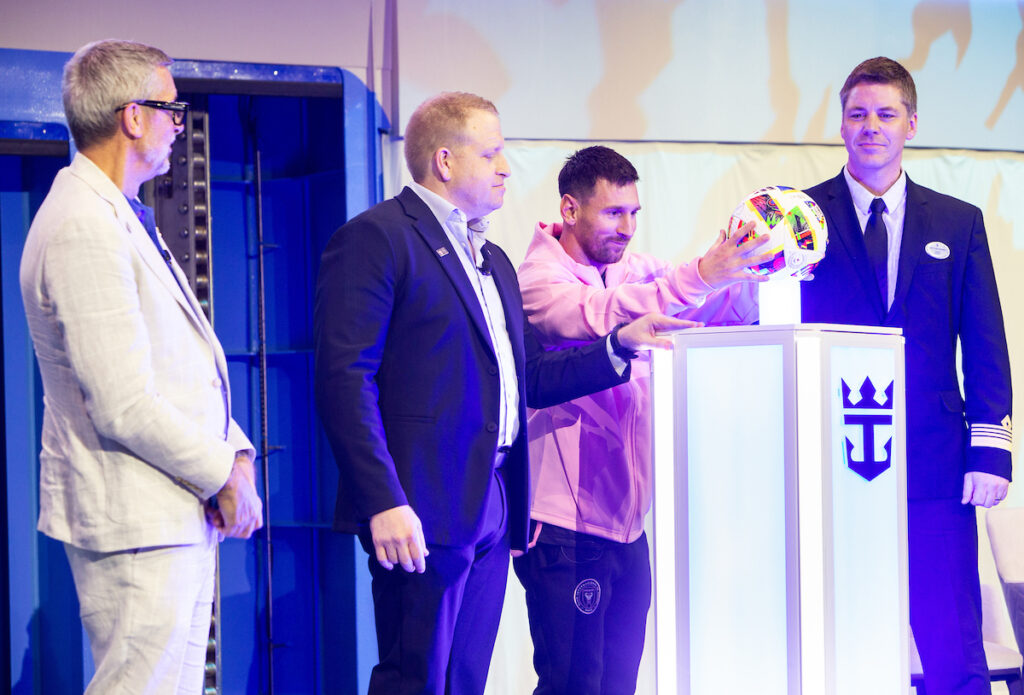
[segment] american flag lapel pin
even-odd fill
[[[440,247],[435,250],[440,259],[441,258],[445,257],[449,253],[446,247]]]

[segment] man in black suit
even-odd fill
[[[426,101],[411,115],[405,138],[406,160],[415,183],[344,225],[326,245],[318,282],[315,311],[316,389],[319,411],[341,473],[335,521],[336,530],[358,533],[370,561],[380,663],[373,670],[369,693],[446,693],[476,695],[483,692],[504,596],[510,549],[526,549],[528,527],[528,476],[525,408],[550,405],[627,381],[632,350],[669,343],[654,336],[654,330],[695,324],[651,314],[586,347],[545,353],[526,322],[514,268],[502,250],[484,239],[485,216],[501,206],[509,170],[496,108],[489,101],[467,93],[445,93]]]
[[[857,65],[840,92],[843,115],[841,133],[848,152],[848,163],[838,176],[807,190],[826,213],[831,243],[811,282],[802,283],[803,321],[902,327],[906,342],[907,433],[910,620],[921,658],[928,695],[991,693],[982,642],[975,506],[992,507],[1005,497],[1011,473],[1011,386],[1008,354],[997,288],[980,209],[913,183],[902,169],[903,146],[917,130],[916,92],[912,76],[899,64],[886,58],[874,58]],[[956,362],[957,344],[961,347],[964,397],[959,388]]]

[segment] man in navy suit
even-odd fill
[[[528,526],[528,478],[525,406],[543,407],[628,381],[632,350],[669,343],[654,336],[654,330],[695,325],[654,314],[615,329],[608,337],[572,351],[544,352],[525,319],[514,267],[501,249],[485,240],[486,215],[501,206],[509,172],[497,111],[491,102],[469,93],[445,93],[426,101],[413,112],[406,130],[405,155],[414,182],[400,194],[349,221],[331,239],[323,254],[315,306],[316,390],[319,412],[340,470],[335,529],[357,533],[369,557],[380,662],[371,675],[370,694],[443,693],[478,695],[483,692],[504,596],[510,549],[526,549]]]
[[[916,92],[912,77],[901,65],[887,58],[872,58],[855,67],[840,92],[843,113],[841,131],[848,153],[847,165],[838,176],[807,190],[826,214],[830,239],[827,255],[816,269],[813,280],[802,284],[803,321],[900,327],[906,339],[907,424],[910,620],[921,658],[928,695],[991,693],[982,640],[975,506],[993,507],[1005,497],[1011,475],[1011,386],[1008,354],[999,299],[981,211],[972,205],[913,183],[902,169],[903,147],[917,133]],[[958,343],[962,354],[963,397],[958,382],[956,358]]]

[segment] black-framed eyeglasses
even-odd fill
[[[118,107],[115,112],[123,110],[133,103],[139,105],[166,111],[170,114],[174,125],[179,126],[183,125],[185,117],[190,107],[189,102],[173,102],[153,100],[133,100]]]

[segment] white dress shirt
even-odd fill
[[[883,195],[877,196],[855,180],[844,166],[844,173],[851,195],[862,233],[864,232],[871,213],[870,208],[871,203],[876,197],[881,197],[886,206],[886,211],[881,215],[887,230],[887,285],[886,310],[890,307],[894,298],[899,264],[899,256],[905,215],[906,197],[906,173],[902,170],[899,177]]]
[[[492,346],[497,357],[500,387],[498,447],[511,446],[519,432],[519,392],[513,352],[507,328],[505,314],[493,275],[482,273],[479,266],[484,260],[482,248],[485,242],[485,233],[489,222],[484,218],[468,220],[463,212],[447,200],[416,182],[408,185],[428,206],[442,227],[456,252],[479,301],[487,326]]]

